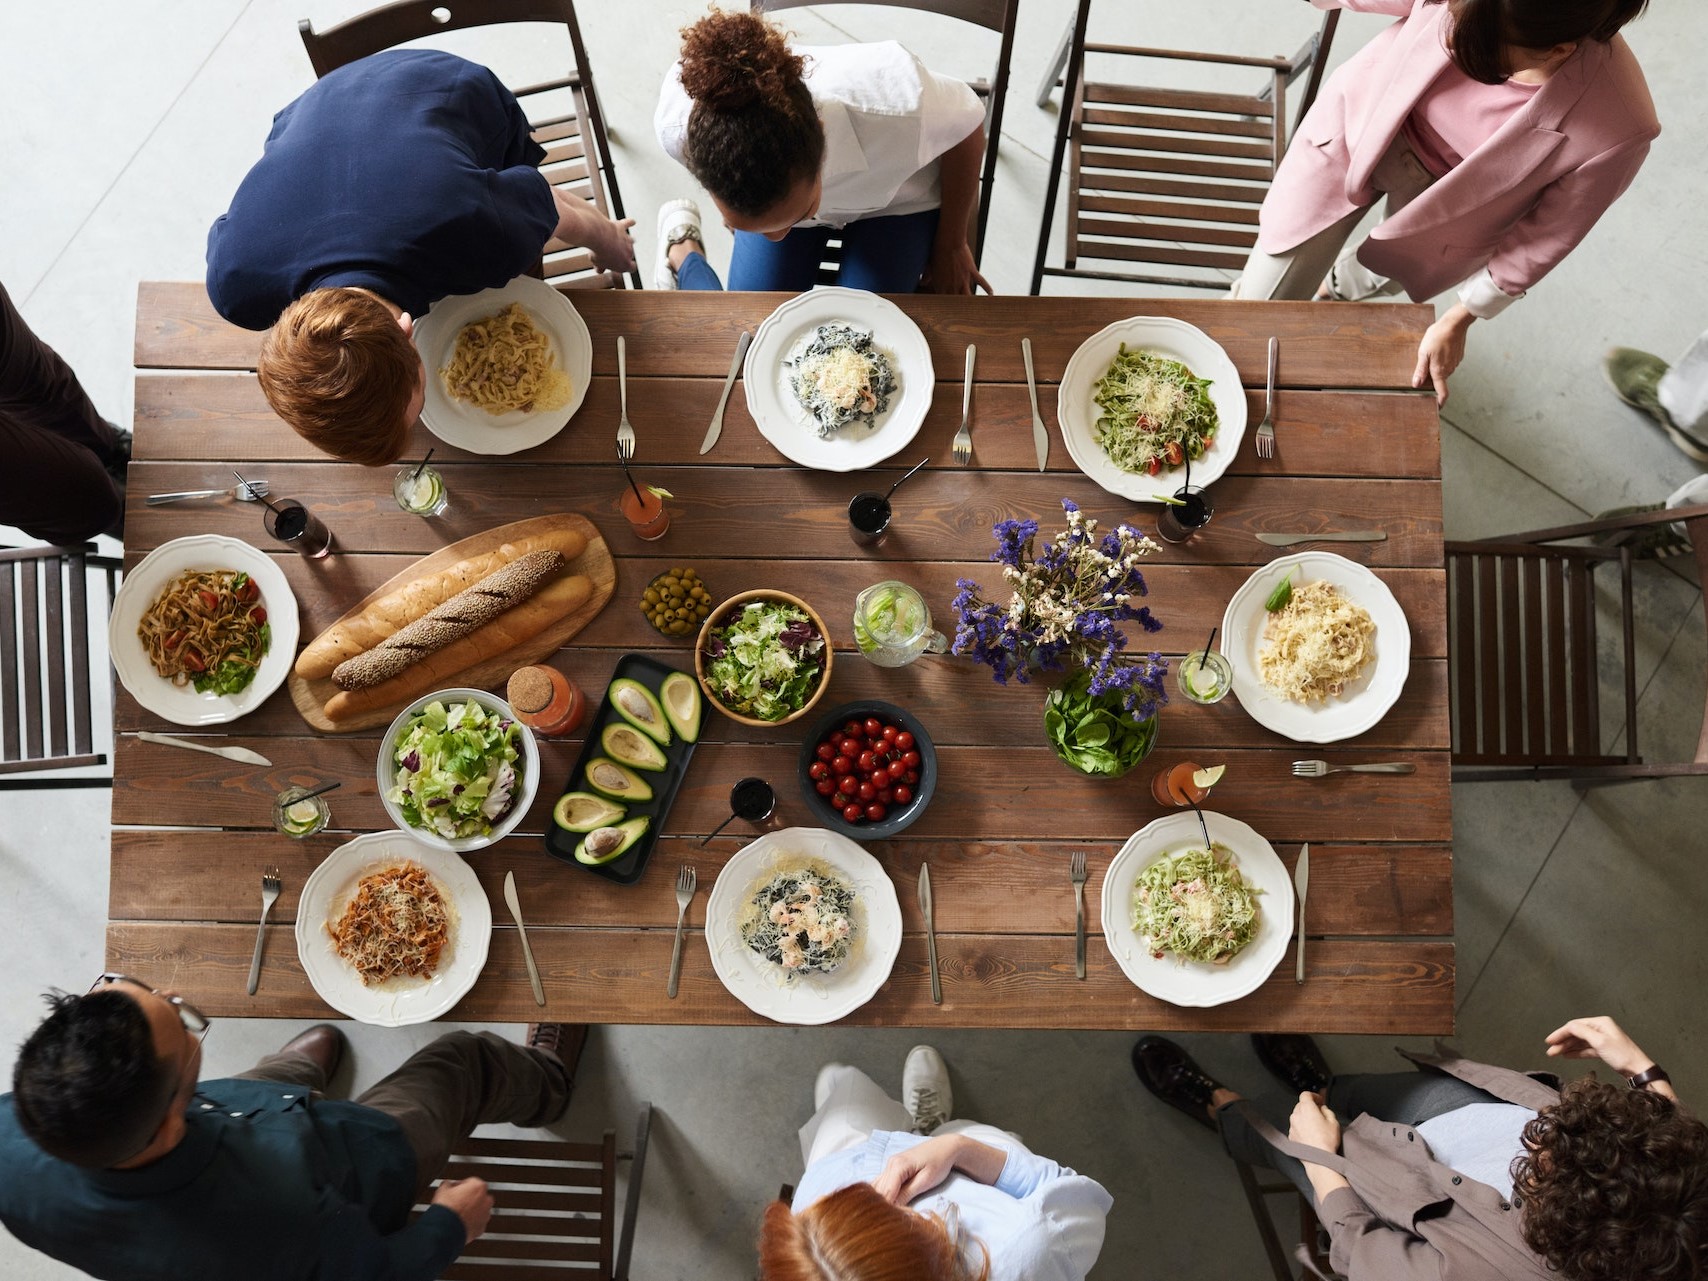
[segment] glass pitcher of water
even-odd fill
[[[929,608],[920,593],[905,583],[891,580],[878,583],[863,590],[856,598],[853,620],[853,632],[856,643],[865,657],[880,667],[900,667],[912,662],[923,653],[942,653],[948,650],[948,641],[942,633],[932,630]]]

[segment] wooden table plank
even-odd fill
[[[1232,474],[1329,475],[1436,480],[1440,472],[1435,405],[1427,397],[1381,391],[1336,392],[1284,389],[1276,395],[1277,452],[1273,460],[1257,460],[1251,427],[1230,470]],[[325,456],[275,418],[252,374],[220,375],[165,373],[137,377],[134,421],[139,432],[132,463],[163,461],[239,458],[268,461],[325,461]],[[721,394],[721,382],[704,378],[631,376],[629,413],[646,460],[657,442],[692,435],[694,447]],[[974,398],[977,463],[981,469],[1032,470],[1035,466],[1029,400],[1023,384],[985,382],[981,368]],[[571,426],[526,454],[525,463],[608,463],[610,441],[600,425],[617,422],[619,404],[616,378],[595,376]],[[724,432],[708,461],[720,465],[783,466],[787,461],[762,437],[749,414],[744,391],[738,387],[726,407]],[[1052,438],[1049,472],[1066,476],[1079,475],[1062,441],[1056,410],[1057,384],[1040,381],[1039,404]],[[948,439],[959,423],[959,398],[943,393],[935,397],[920,440]],[[412,430],[404,455],[417,458],[432,446],[441,462],[490,461],[437,440],[419,424]],[[1263,413],[1262,386],[1247,389],[1248,421],[1256,425]],[[934,454],[930,467],[945,470],[955,465],[946,448]]]
[[[1278,383],[1287,387],[1409,390],[1419,333],[1434,319],[1430,306],[1394,304],[1331,308],[1311,303],[1250,303],[1235,305],[1216,299],[978,297],[972,299],[918,295],[893,298],[927,336],[937,377],[959,385],[967,342],[979,344],[980,378],[991,381],[1022,381],[1021,337],[1031,337],[1038,376],[1057,382],[1071,355],[1087,337],[1116,320],[1135,315],[1167,315],[1197,326],[1226,349],[1245,385],[1263,385],[1269,336],[1282,339]],[[571,298],[593,335],[595,375],[615,373],[615,336],[625,334],[631,370],[722,379],[741,330],[754,330],[783,299],[778,294],[676,292],[664,298],[621,291],[576,291]],[[145,282],[139,285],[134,364],[140,369],[253,370],[262,335],[230,326],[217,317],[200,282]]]
[[[330,832],[295,842],[264,832],[180,832],[121,830],[114,833],[111,888],[113,919],[254,922],[259,908],[255,883],[264,865],[279,865],[285,887],[269,919],[285,925],[295,920],[301,889],[311,871],[350,835]],[[1086,843],[931,840],[885,843],[877,852],[896,886],[907,931],[923,929],[916,893],[919,866],[931,862],[938,929],[949,933],[1072,934],[1075,903],[1068,875],[1069,853]],[[740,834],[703,849],[694,838],[666,837],[640,882],[619,884],[546,856],[537,837],[511,837],[469,861],[494,905],[495,920],[503,917],[501,889],[506,872],[513,870],[530,927],[595,927],[618,918],[637,928],[674,928],[674,869],[690,863],[708,891],[730,855],[747,837]],[[1451,935],[1450,852],[1441,846],[1359,845],[1313,843],[1306,931],[1315,936]],[[1087,920],[1097,930],[1102,882],[1119,844],[1105,843],[1088,848]],[[706,894],[690,903],[688,921],[703,929]],[[1290,872],[1298,851],[1290,844],[1277,850]]]
[[[1265,1030],[1404,1035],[1450,1032],[1453,1024],[1453,945],[1449,942],[1352,940],[1313,941],[1307,952],[1307,983],[1294,983],[1291,951],[1260,990],[1244,1000],[1207,1009],[1186,1009],[1154,1000],[1130,984],[1096,934],[1088,938],[1086,981],[1075,982],[1072,939],[938,933],[943,1005],[931,1004],[924,936],[907,934],[889,980],[868,1004],[840,1022],[853,1026],[1086,1028],[1217,1031]],[[674,1002],[664,995],[672,943],[671,930],[530,929],[529,937],[548,997],[545,1011],[534,1006],[514,929],[498,925],[481,980],[444,1018],[453,1021],[513,1021],[520,1017],[604,1023],[678,1023],[769,1025],[726,992],[712,969],[702,934],[694,930],[685,944],[680,994]],[[256,934],[252,925],[117,922],[107,929],[107,964],[197,995],[198,1005],[213,1016],[336,1017],[313,993],[301,971],[289,927],[269,926],[261,986],[253,999],[242,995]]]

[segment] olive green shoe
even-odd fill
[[[1621,400],[1649,416],[1663,429],[1678,448],[1695,461],[1708,463],[1708,442],[1686,431],[1673,422],[1659,399],[1658,386],[1670,366],[1665,361],[1653,354],[1626,347],[1614,347],[1604,355],[1603,370],[1606,380]]]
[[[1629,545],[1637,559],[1661,559],[1681,555],[1691,550],[1691,542],[1670,522],[1635,529],[1606,531],[1592,536],[1593,543],[1605,546]],[[1661,510],[1664,504],[1653,503],[1615,508],[1596,513],[1595,520],[1610,519]]]

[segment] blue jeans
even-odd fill
[[[736,231],[727,288],[740,291],[804,292],[814,287],[827,242],[835,235],[841,238],[840,264],[836,284],[850,288],[892,294],[915,292],[929,258],[940,214],[934,209],[911,214],[863,218],[838,229],[820,226],[796,227],[777,242],[755,233]],[[677,272],[678,284],[682,290],[721,290],[725,286],[701,253],[690,253]]]

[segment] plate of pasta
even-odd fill
[[[1224,651],[1234,667],[1234,690],[1240,704],[1260,724],[1298,743],[1328,743],[1352,737],[1373,728],[1398,699],[1409,672],[1411,641],[1408,621],[1389,587],[1366,567],[1333,553],[1312,551],[1277,558],[1251,576],[1230,599],[1222,623]]]
[[[115,598],[109,624],[109,645],[115,672],[127,691],[148,711],[177,724],[195,726],[230,722],[258,706],[284,682],[294,659],[298,635],[298,605],[286,577],[267,555],[240,540],[218,535],[198,535],[169,541],[150,553],[125,578]]]
[[[875,858],[853,840],[823,828],[792,828],[766,833],[731,857],[718,877],[707,904],[705,937],[715,972],[729,992],[756,1013],[780,1023],[814,1025],[835,1022],[866,1003],[887,981],[899,951],[903,922],[893,883]]]
[[[808,468],[831,471],[857,471],[887,459],[910,443],[922,426],[935,389],[930,350],[918,326],[898,306],[875,294],[841,287],[822,287],[783,302],[760,326],[746,356],[743,375],[749,410],[762,435],[788,459]]]
[[[315,993],[340,1013],[362,1022],[389,1027],[430,1021],[444,1015],[469,991],[486,963],[491,931],[490,904],[472,869],[457,854],[424,845],[399,831],[362,835],[337,848],[308,876],[298,904],[295,931],[299,959]]]
[[[1058,417],[1070,456],[1082,472],[1105,491],[1148,504],[1180,487],[1187,455],[1191,455],[1193,483],[1206,486],[1221,476],[1236,457],[1246,428],[1247,406],[1238,372],[1224,349],[1197,327],[1169,317],[1137,316],[1112,323],[1083,342],[1068,361],[1058,389]]]
[[[563,293],[532,277],[520,277],[499,288],[441,299],[415,326],[414,339],[427,373],[422,421],[435,436],[446,443],[481,455],[507,455],[537,446],[555,436],[571,419],[586,396],[592,369],[592,343],[586,324]]]
[[[1152,996],[1179,1006],[1208,1007],[1240,999],[1260,987],[1286,954],[1296,910],[1293,889],[1287,869],[1269,842],[1249,825],[1219,813],[1203,812],[1214,849],[1206,851],[1198,817],[1188,810],[1163,816],[1131,836],[1110,863],[1101,894],[1101,924],[1111,954],[1132,983]]]

